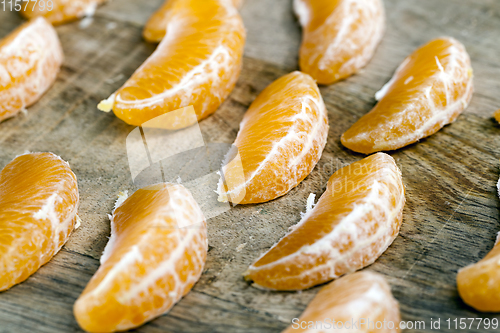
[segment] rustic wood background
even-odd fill
[[[424,320],[428,332],[430,318],[495,317],[473,311],[462,302],[457,293],[455,279],[458,268],[479,260],[492,248],[499,226],[499,203],[495,187],[499,172],[500,127],[491,117],[500,104],[500,2],[493,0],[385,0],[387,15],[387,32],[371,63],[356,76],[321,89],[329,113],[330,129],[328,144],[317,167],[303,183],[283,198],[261,205],[239,206],[208,221],[210,250],[204,273],[192,291],[167,314],[139,328],[137,332],[279,332],[300,314],[319,289],[315,288],[302,292],[266,292],[250,287],[241,276],[249,264],[284,235],[290,226],[298,222],[309,192],[321,194],[329,176],[336,170],[363,157],[343,148],[339,140],[341,133],[375,105],[374,94],[390,78],[398,64],[419,45],[441,35],[451,35],[463,42],[471,56],[475,75],[475,93],[470,106],[455,123],[421,142],[392,153],[402,171],[407,191],[407,203],[400,235],[382,257],[368,268],[386,275],[400,304],[403,320]],[[81,198],[79,214],[83,221],[59,254],[26,281],[0,294],[0,332],[81,332],[72,314],[73,304],[99,265],[99,258],[110,233],[108,216],[119,191],[134,189],[127,163],[125,140],[132,128],[113,116],[97,111],[96,104],[118,88],[153,51],[154,47],[141,39],[142,25],[163,0],[140,1],[115,0],[98,9],[92,22],[68,24],[57,28],[65,53],[65,62],[56,84],[28,113],[0,123],[0,168],[24,151],[52,151],[69,161],[78,178]],[[278,77],[296,69],[300,30],[292,12],[291,0],[247,0],[241,10],[248,32],[243,72],[233,93],[214,115],[200,123],[206,143],[232,143],[245,110],[261,90]],[[16,12],[0,12],[0,37],[4,36],[23,21]],[[471,328],[468,332],[488,332],[492,330]],[[442,323],[440,332],[449,332]]]

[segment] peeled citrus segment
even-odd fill
[[[20,111],[36,102],[54,82],[56,78],[63,60],[63,52],[56,31],[44,18],[38,18],[21,26],[9,35],[0,41],[0,121],[13,116]]]
[[[149,42],[158,43],[162,40],[166,33],[166,27],[169,22],[170,18],[170,13],[171,9],[175,7],[174,3],[180,1],[185,1],[183,0],[166,0],[163,4],[149,19],[145,26],[143,32],[143,38]],[[238,8],[242,5],[243,0],[218,0],[223,4],[231,4]]]
[[[79,200],[77,180],[67,163],[57,156],[51,153],[35,153],[18,156],[0,172],[0,291],[5,290],[25,280],[53,257],[66,242],[75,225]]]
[[[415,142],[436,132],[446,125],[454,121],[467,106],[473,94],[472,70],[469,56],[461,43],[452,38],[439,38],[428,43],[417,50],[403,61],[392,78],[375,96],[380,101],[370,112],[362,117],[347,131],[341,136],[341,141],[344,146],[354,151],[367,154],[378,151],[398,149]]]
[[[320,158],[326,143],[328,130],[328,121],[326,109],[320,92],[314,80],[308,75],[297,71],[284,76],[275,81],[265,89],[261,93],[250,106],[243,119],[234,145],[238,150],[227,154],[233,158],[223,166],[221,179],[218,186],[219,201],[244,204],[265,202],[276,198],[285,194],[300,183],[313,169]]]
[[[385,15],[382,0],[294,0],[294,10],[303,29],[303,38],[299,54],[300,70],[310,75],[321,84],[329,84],[352,75],[367,64],[372,57],[378,44],[381,40],[385,29]]]
[[[493,248],[483,259],[476,263],[465,267],[458,271],[457,280],[457,285],[460,296],[465,303],[479,311],[488,312],[500,312],[500,232]],[[497,190],[500,197],[500,179],[497,184]]]
[[[483,259],[476,263],[460,269],[457,276],[457,285],[460,296],[464,302],[477,310],[485,312],[500,312],[500,246],[497,238],[495,246]]]
[[[143,36],[146,41],[154,43],[159,43],[164,37],[166,33],[166,28],[170,18],[171,10],[174,6],[174,3],[182,0],[166,0],[160,8],[155,12],[151,16],[147,22],[143,30]]]
[[[206,223],[203,214],[189,191],[181,185],[167,183],[148,186],[137,191],[116,208],[111,219],[111,237],[102,256],[100,267],[74,305],[74,313],[78,323],[85,330],[91,332],[111,332],[131,329],[165,313],[185,295],[189,292],[200,276],[205,263],[208,249]]]
[[[157,49],[120,89],[110,98],[97,106],[104,111],[113,110],[117,117],[131,125],[139,126],[145,122],[163,114],[193,105],[199,121],[213,113],[227,97],[234,87],[240,73],[245,39],[245,32],[242,20],[234,6],[229,2],[217,0],[188,0],[174,1],[169,5],[166,37],[162,40]],[[184,119],[173,119],[171,129],[178,129],[186,126]]]
[[[252,280],[255,286],[278,290],[302,290],[328,281],[362,268],[374,262],[388,247],[398,235],[405,201],[404,190],[400,171],[392,157],[384,153],[378,153],[343,168],[334,173],[328,182],[327,189],[313,209],[308,212],[289,234],[283,238],[253,264],[249,268],[244,275],[247,280]]]
[[[390,287],[382,275],[371,272],[358,272],[343,277],[323,287],[314,298],[300,317],[287,329],[282,333],[303,332],[328,332],[337,330],[342,331],[351,331],[360,333],[377,332],[383,333],[400,332],[399,326],[400,320],[399,304],[392,295]],[[319,330],[308,328],[312,322]],[[327,325],[335,325],[328,329]],[[322,323],[324,331],[320,329]]]
[[[499,108],[496,112],[495,110],[494,116],[495,120],[500,123],[500,110]]]
[[[31,19],[35,17],[43,17],[51,23],[55,25],[61,24],[78,19],[84,16],[92,15],[97,7],[99,5],[107,1],[105,0],[47,0],[43,1],[34,1],[26,3],[26,1],[20,1],[22,4],[22,8],[20,12],[25,18]]]

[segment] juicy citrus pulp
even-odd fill
[[[495,120],[500,123],[500,110],[499,108],[496,112],[495,110],[494,116]]]
[[[20,13],[25,17],[29,19],[37,17],[44,17],[46,20],[55,25],[64,23],[75,20],[87,15],[88,16],[92,15],[98,5],[103,3],[107,0],[47,0],[43,1],[32,1],[30,2],[22,1],[22,7]]]
[[[311,75],[319,84],[329,84],[352,75],[367,64],[372,57],[378,44],[382,38],[385,27],[385,16],[382,0],[294,0],[294,9],[303,28],[303,38],[300,50],[299,59],[301,71]]]
[[[351,150],[367,154],[378,151],[398,149],[417,141],[436,132],[444,126],[454,121],[467,106],[472,96],[473,91],[471,62],[463,44],[452,38],[438,38],[421,47],[403,61],[390,81],[375,95],[379,102],[370,112],[362,117],[347,131],[341,137],[342,144]]]
[[[457,285],[459,294],[464,302],[477,310],[485,312],[500,312],[500,232],[493,248],[483,259],[476,263],[460,269],[457,276]],[[500,197],[500,179],[497,184],[497,190]]]
[[[457,285],[459,293],[463,301],[477,310],[485,312],[500,312],[500,246],[497,241],[494,247],[483,259],[476,263],[460,269],[457,276]]]
[[[158,43],[162,40],[166,33],[166,29],[170,18],[170,10],[175,7],[174,3],[180,1],[185,1],[183,0],[166,0],[162,5],[149,19],[145,26],[143,32],[143,38],[149,42]],[[243,0],[218,0],[223,4],[231,4],[238,8],[242,5]]]
[[[282,333],[303,332],[333,332],[337,330],[343,330],[357,332],[376,332],[393,333],[400,332],[399,328],[400,318],[399,305],[392,295],[390,287],[383,276],[372,272],[365,271],[350,274],[328,284],[321,289],[297,321]],[[318,330],[308,329],[312,322]],[[336,325],[327,330],[328,325]]]
[[[327,189],[316,204],[288,234],[250,266],[244,275],[247,280],[252,280],[257,287],[279,290],[299,290],[309,288],[362,268],[374,262],[388,247],[398,235],[405,201],[404,188],[400,172],[393,158],[383,153],[377,153],[343,168],[334,173],[328,181]]]
[[[58,252],[68,239],[76,223],[79,197],[76,177],[67,163],[57,156],[51,153],[35,153],[18,156],[0,172],[0,291],[5,290],[25,280],[47,262]]]
[[[227,97],[236,84],[241,68],[245,35],[242,19],[232,4],[217,0],[185,0],[169,2],[168,20],[166,27],[167,34],[160,43],[157,49],[120,89],[107,100],[97,106],[104,111],[113,110],[117,117],[129,124],[139,126],[147,121],[164,114],[192,105],[199,121],[213,113]],[[178,129],[194,123],[187,123],[183,117],[172,117],[169,129]]]
[[[36,102],[55,81],[63,60],[63,52],[56,31],[44,18],[39,18],[22,25],[5,38],[0,41],[0,121],[13,116],[22,110]]]
[[[218,187],[219,201],[245,204],[269,201],[285,194],[300,183],[313,169],[320,158],[326,143],[328,130],[328,121],[326,109],[320,92],[315,82],[309,75],[299,72],[294,72],[280,78],[264,89],[250,106],[243,119],[234,145],[236,150],[227,154],[233,159],[226,161]]]
[[[208,248],[205,218],[190,192],[181,185],[165,183],[149,186],[137,191],[116,208],[113,214],[111,224],[111,236],[101,259],[101,265],[86,287],[74,306],[74,314],[80,326],[88,332],[109,332],[126,330],[140,325],[166,312],[185,295],[189,292],[200,276],[205,263]]]

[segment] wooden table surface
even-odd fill
[[[427,332],[455,332],[444,327],[443,320],[465,317],[500,317],[473,311],[459,299],[455,282],[457,269],[481,259],[492,247],[499,229],[499,205],[495,185],[499,175],[500,127],[490,116],[500,105],[500,2],[495,0],[385,0],[388,30],[371,63],[358,74],[342,82],[320,88],[328,110],[330,126],[328,142],[318,165],[300,185],[282,198],[260,205],[239,206],[209,220],[209,255],[203,275],[192,291],[167,314],[139,328],[137,332],[279,332],[301,313],[319,288],[298,292],[264,292],[249,286],[240,276],[250,263],[282,237],[299,220],[310,192],[321,194],[330,175],[339,168],[364,157],[343,148],[339,136],[375,105],[374,94],[389,79],[400,62],[418,46],[437,36],[450,35],[464,43],[473,61],[475,93],[469,108],[453,124],[421,142],[391,153],[401,169],[407,192],[407,202],[400,234],[389,249],[368,269],[382,273],[386,276],[400,305],[403,320],[425,320]],[[81,201],[79,214],[83,222],[56,256],[26,281],[0,294],[0,332],[80,332],[71,310],[73,304],[99,265],[99,259],[110,233],[108,216],[119,191],[135,191],[128,167],[125,140],[133,128],[115,117],[97,110],[96,104],[117,89],[153,51],[154,47],[141,39],[142,25],[162,1],[115,0],[98,9],[93,21],[86,27],[77,22],[57,28],[65,54],[65,61],[57,81],[47,94],[24,114],[0,123],[0,168],[25,151],[52,151],[69,161],[78,178]],[[244,68],[235,90],[215,114],[200,123],[205,143],[232,143],[236,136],[239,123],[252,100],[270,83],[282,75],[296,69],[300,30],[291,10],[291,0],[247,0],[241,10],[248,32]],[[22,22],[17,13],[0,11],[0,37],[4,36]],[[441,330],[430,330],[429,319],[441,319]],[[492,332],[474,327],[466,332]]]

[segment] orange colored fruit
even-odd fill
[[[224,1],[216,0],[185,0],[169,2],[166,28],[167,33],[156,50],[120,89],[107,100],[100,103],[98,107],[104,111],[113,110],[117,117],[131,125],[139,126],[147,121],[164,114],[192,105],[197,115],[197,119],[187,121],[183,114],[172,113],[169,129],[179,129],[190,125],[213,113],[227,97],[236,84],[241,68],[245,36],[245,31],[242,20],[234,6]]]
[[[399,326],[400,320],[399,304],[392,295],[390,287],[382,275],[367,271],[350,274],[330,283],[322,288],[308,306],[298,320],[294,319],[291,326],[282,333],[303,332],[331,332],[338,331],[368,332],[393,333],[400,332]]]
[[[385,27],[385,16],[382,0],[294,0],[294,10],[303,29],[303,38],[299,54],[300,70],[310,75],[321,84],[329,84],[347,77],[355,73],[369,62],[382,38]]]
[[[285,194],[300,183],[313,169],[320,158],[326,143],[328,131],[328,121],[326,109],[320,92],[314,80],[308,75],[297,71],[284,76],[275,81],[265,89],[261,93],[250,106],[240,125],[240,129],[234,144],[237,149],[230,152],[222,170],[223,175],[218,187],[219,201],[244,204],[265,202],[276,198]]]
[[[497,121],[498,122],[500,123],[500,110],[499,108],[496,112],[495,110],[494,117]]]
[[[432,41],[417,50],[403,61],[390,81],[375,95],[379,102],[370,112],[362,117],[347,131],[341,136],[341,141],[344,146],[354,151],[366,154],[378,151],[398,149],[433,134],[449,123],[453,122],[469,103],[473,93],[472,72],[470,59],[463,45],[453,38],[440,38]]]
[[[174,3],[180,1],[185,1],[183,0],[166,0],[163,4],[149,19],[145,26],[143,32],[143,38],[149,42],[158,43],[162,40],[166,33],[167,24],[169,23],[171,10],[175,6]],[[222,5],[232,5],[238,8],[242,5],[243,0],[219,0]]]
[[[160,8],[155,12],[151,16],[147,22],[143,30],[143,38],[147,41],[153,43],[158,43],[162,40],[166,33],[166,29],[169,22],[171,11],[175,3],[182,0],[166,0]]]
[[[0,41],[0,121],[13,116],[25,108],[35,103],[55,81],[63,60],[63,52],[56,31],[42,17],[22,25],[9,35]]]
[[[0,172],[0,291],[5,290],[25,280],[47,262],[58,252],[68,239],[77,219],[77,211],[79,199],[77,180],[69,165],[59,157],[51,153],[32,153],[17,157]]]
[[[31,19],[35,17],[43,17],[51,23],[55,25],[61,24],[78,19],[84,16],[93,14],[97,6],[105,2],[107,0],[46,0],[42,1],[33,2],[26,3],[26,1],[21,1],[21,15],[28,19]]]
[[[472,264],[459,270],[457,277],[457,285],[460,296],[464,302],[477,310],[485,312],[500,312],[500,247],[498,239],[493,249],[481,260],[478,263]]]
[[[313,209],[309,210],[293,230],[250,266],[245,275],[246,280],[252,280],[256,286],[278,290],[301,290],[323,283],[371,264],[383,253],[398,235],[405,201],[404,190],[400,172],[393,158],[385,153],[378,153],[343,168],[334,173],[328,181],[327,189]]]
[[[101,259],[101,266],[92,278],[74,305],[74,313],[78,323],[85,330],[91,332],[111,332],[131,329],[165,313],[185,295],[189,292],[201,275],[206,259],[208,249],[206,223],[202,212],[189,191],[181,185],[165,183],[149,186],[137,191],[116,208],[111,219],[111,236]]]

